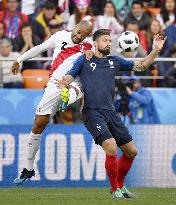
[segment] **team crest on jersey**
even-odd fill
[[[96,65],[93,61],[90,65],[91,68],[92,66],[92,71],[94,71],[96,67]]]
[[[114,66],[113,61],[109,60],[110,68],[114,68]]]
[[[84,53],[85,52],[85,48],[83,44],[80,44],[80,52]]]

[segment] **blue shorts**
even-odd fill
[[[107,140],[108,139],[113,138],[115,139],[118,146],[121,146],[128,143],[128,142],[132,141],[132,137],[127,128],[123,122],[120,117],[116,112],[112,110],[94,109],[87,109],[82,111],[82,117],[84,124],[93,137],[96,144],[102,145],[103,141]]]

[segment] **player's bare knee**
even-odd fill
[[[130,154],[131,158],[135,158],[137,154],[137,149],[133,149]]]
[[[134,159],[136,157],[137,153],[138,152],[136,148],[135,148],[131,150],[124,154],[129,158],[130,158]]]
[[[110,155],[115,156],[113,155],[117,155],[117,146],[113,146],[109,147],[108,153],[109,151]]]
[[[33,133],[37,134],[41,134],[45,128],[49,121],[49,116],[45,115],[47,116],[36,116],[35,119],[34,124],[32,130]]]
[[[112,139],[109,139],[103,142],[102,145],[103,148],[106,154],[110,156],[113,156],[117,154],[117,146],[115,141],[112,137]]]

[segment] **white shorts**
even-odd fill
[[[50,79],[48,83],[41,100],[38,105],[36,111],[36,115],[48,115],[54,116],[57,111],[58,111],[59,107],[60,95],[61,89],[57,88],[56,83],[56,81],[51,78]],[[78,81],[74,81],[74,82],[70,84],[72,85],[78,89],[80,94],[79,95],[77,98],[77,101],[81,96],[82,95],[83,97],[83,94],[81,90],[81,85]]]

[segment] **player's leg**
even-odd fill
[[[122,149],[123,153],[119,160],[117,160],[118,168],[118,173],[117,182],[122,191],[122,192],[126,198],[130,198],[134,196],[125,188],[124,182],[125,178],[129,171],[132,165],[134,159],[137,154],[137,150],[135,146],[133,140],[132,142],[132,137],[127,128],[120,118],[116,113],[112,111],[113,112],[109,112],[110,123],[109,128],[115,139],[118,146]]]
[[[33,165],[35,157],[40,145],[41,137],[43,131],[47,125],[49,121],[50,117],[49,113],[48,115],[36,115],[35,118],[34,124],[32,128],[32,131],[29,136],[28,141],[28,153],[27,160],[26,169],[30,171],[33,170]]]
[[[41,135],[43,131],[48,123],[51,115],[53,115],[58,107],[58,102],[60,98],[60,93],[56,87],[57,86],[53,86],[51,87],[47,87],[39,104],[36,111],[36,114],[32,130],[28,138],[27,150],[26,165],[26,166],[22,171],[20,176],[14,180],[14,184],[19,185],[23,183],[25,181],[35,175],[35,172],[33,168],[33,162],[34,164],[35,157],[40,145]]]
[[[113,137],[111,138],[106,140],[102,142],[102,145],[101,145],[106,154],[105,168],[111,185],[111,190],[112,196],[114,199],[117,198],[123,198],[123,196],[121,190],[120,190],[117,182],[118,170],[117,165],[118,167],[117,160],[117,147],[115,139]],[[99,136],[100,138],[102,137],[100,136]]]
[[[119,159],[118,162],[118,181],[119,187],[121,187],[122,192],[126,198],[133,198],[134,196],[134,194],[130,193],[125,186],[124,183],[125,178],[129,171],[133,163],[134,159],[137,154],[137,149],[133,141],[130,141],[130,142],[121,146],[120,147],[123,152],[123,153]]]
[[[108,129],[107,122],[105,118],[99,111],[95,110],[86,110],[88,111],[83,111],[83,120],[86,127],[93,137],[96,144],[100,145],[103,149],[105,152],[106,156],[105,167],[108,178],[111,185],[111,189],[112,197],[115,198],[123,198],[121,191],[118,187],[117,180],[117,145],[115,140]]]
[[[50,115],[36,115],[35,118],[33,127],[31,132],[28,138],[27,149],[27,153],[26,166],[22,171],[20,176],[14,180],[14,184],[19,185],[23,184],[23,182],[29,179],[34,176],[35,176],[35,172],[33,168],[33,166],[34,160],[40,145],[41,138],[41,134],[48,123],[49,121]]]

